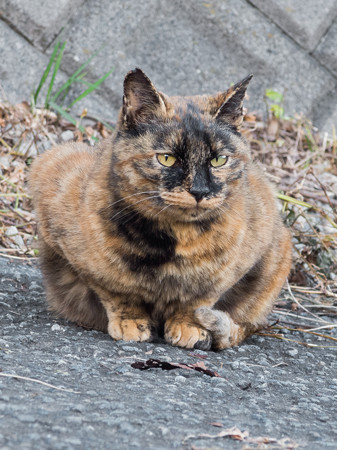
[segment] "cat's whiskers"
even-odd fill
[[[165,210],[171,206],[173,206],[173,204],[169,204],[163,208],[151,218],[153,219],[158,216]]]
[[[158,195],[160,191],[156,190],[152,191],[145,191],[126,196],[110,204],[106,207],[101,210],[103,211],[112,207],[118,203],[124,200],[132,197],[138,195],[154,193],[158,193]]]
[[[232,210],[229,209],[227,210],[221,206],[219,205],[216,209],[220,210],[222,214],[223,214],[231,218],[235,219],[235,218],[232,214],[232,212],[235,212],[239,218],[240,217],[243,221],[244,220],[242,216],[236,211],[232,209]]]
[[[144,199],[140,200],[137,202],[133,204],[131,204],[124,208],[120,211],[114,215],[110,218],[111,221],[115,218],[117,217],[124,211],[133,207],[138,204],[150,199],[157,198],[161,198],[160,195],[156,195],[154,196],[149,196]],[[124,217],[124,216],[128,214],[127,212],[126,214],[120,217],[119,218],[119,220]]]
[[[239,212],[232,208],[230,209],[225,209],[223,205],[219,205],[218,204],[217,209],[219,209],[224,213],[230,216],[232,212],[236,214],[240,219],[245,220],[244,218]]]
[[[138,215],[139,217],[139,212],[148,213],[149,211],[149,209],[144,207],[143,209],[143,205],[139,205],[139,210],[135,210],[129,211],[122,216],[119,220],[123,219],[124,217],[128,217],[126,220],[123,221],[123,225],[125,225],[131,221],[132,219],[137,218]],[[127,216],[131,216],[129,217]]]

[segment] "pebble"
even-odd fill
[[[180,383],[185,383],[187,379],[183,376],[179,375],[175,377],[175,382]]]
[[[236,370],[237,369],[240,367],[240,363],[239,361],[235,361],[232,363],[231,364],[232,369]]]
[[[8,156],[1,156],[0,159],[0,168],[4,169],[5,170],[9,170],[10,166],[10,162]]]
[[[114,372],[120,374],[124,374],[129,373],[129,367],[124,365],[122,366],[118,366],[114,368]]]
[[[160,347],[156,347],[152,350],[154,350],[154,352],[159,353],[168,353],[167,349]]]
[[[129,352],[142,353],[142,350],[137,347],[128,345],[125,345],[121,347],[125,352]]]
[[[73,140],[74,140],[74,134],[71,130],[67,130],[63,132],[62,132],[60,136],[61,141],[66,142]]]
[[[53,326],[52,324],[51,330],[54,331],[60,331],[64,329],[58,324],[54,324]]]
[[[11,242],[16,246],[22,249],[25,248],[25,244],[23,239],[21,235],[18,234],[18,231],[16,227],[14,226],[10,226],[12,227],[8,227],[5,233],[6,236],[9,237]]]
[[[298,350],[296,349],[289,349],[291,350],[287,350],[286,354],[287,352],[288,355],[293,357],[297,355],[298,354]]]

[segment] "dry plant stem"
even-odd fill
[[[0,373],[0,376],[5,377],[11,378],[28,381],[34,382],[48,387],[53,389],[67,392],[79,394],[81,392],[68,389],[62,387],[58,387],[48,383],[32,378],[16,375],[14,374]]]
[[[320,318],[316,319],[311,318],[297,315],[287,311],[281,310],[274,308],[274,312],[277,314],[279,314],[292,317],[306,321],[318,322],[316,321],[324,322],[330,325],[333,325],[328,322]]]
[[[0,193],[0,197],[25,197],[23,198],[31,199],[31,196],[27,194],[23,193]]]
[[[337,348],[337,346],[332,346],[334,345],[328,346],[315,344],[309,343],[304,342],[295,340],[294,339],[284,338],[283,335],[276,334],[260,333],[255,333],[258,335],[264,337],[270,337],[285,341],[292,342],[308,347],[319,348]]]
[[[308,265],[311,271],[315,276],[319,283],[322,283],[326,282],[326,279],[321,276],[315,269],[313,264],[312,264],[304,258],[299,250],[295,247],[294,248],[297,253],[298,253],[299,257],[304,263]],[[322,289],[322,284],[321,287]]]
[[[308,308],[315,308],[326,309],[330,309],[337,310],[337,307],[328,305],[320,304],[318,305],[301,305]]]
[[[326,329],[337,328],[337,324],[329,324],[331,325],[327,325],[319,327],[313,328],[309,328],[308,331],[315,331],[323,329]]]
[[[316,294],[318,295],[323,293],[323,292],[319,290],[309,289],[303,286],[290,285],[292,290],[298,291],[298,292],[306,294]]]
[[[337,200],[331,198],[331,200],[329,197],[329,201],[324,197],[323,197],[319,194],[315,192],[310,192],[312,191],[302,189],[300,192],[303,197],[311,199],[314,199],[326,204],[329,203],[331,207],[336,206],[337,206]],[[287,186],[283,185],[280,185],[280,189],[287,191]]]
[[[1,252],[10,253],[17,253],[21,251],[17,249],[4,248],[1,248]],[[22,250],[22,254],[24,253]]]
[[[278,330],[280,330],[285,329],[290,331],[294,331],[311,334],[321,337],[325,339],[334,340],[332,341],[337,341],[337,338],[327,335],[314,332],[307,329],[298,328],[282,327],[273,327],[273,329]]]
[[[323,319],[320,319],[318,316],[311,312],[298,301],[293,294],[290,287],[288,280],[286,282],[288,291],[290,295],[292,300],[302,309],[310,315],[316,318],[317,320],[318,321],[328,323],[328,322]]]
[[[39,258],[35,257],[30,257],[29,259],[26,257],[21,257],[12,255],[8,255],[0,252],[0,256],[11,259],[21,260],[22,261],[27,261],[36,260]]]
[[[6,142],[5,140],[0,137],[0,140],[1,144],[5,146],[8,150],[12,151],[12,149]]]
[[[319,184],[324,193],[327,200],[331,208],[333,209],[333,204],[332,206],[331,200],[328,195],[324,185],[321,182],[316,176],[312,167],[310,168],[310,172],[315,179]]]

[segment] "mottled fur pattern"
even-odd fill
[[[33,165],[30,182],[38,223],[42,270],[46,288],[47,301],[55,313],[83,326],[108,332],[116,340],[150,341],[156,332],[163,333],[167,343],[187,348],[220,349],[238,344],[263,324],[284,282],[290,267],[290,237],[277,212],[274,190],[261,171],[251,160],[249,149],[239,130],[242,119],[242,103],[251,75],[224,93],[213,96],[169,97],[159,92],[140,69],[135,69],[125,77],[123,106],[114,135],[93,148],[81,143],[70,143],[56,147],[39,157]],[[167,159],[175,162],[170,166],[164,164]]]

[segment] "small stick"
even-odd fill
[[[324,193],[325,196],[331,208],[333,209],[333,204],[332,206],[331,200],[328,195],[325,187],[317,177],[314,172],[312,166],[310,169],[310,172],[312,175],[316,180],[319,184]]]
[[[317,319],[315,319],[307,317],[300,316],[300,318],[298,315],[290,313],[291,312],[284,312],[283,310],[279,310],[274,308],[274,312],[277,314],[281,314],[282,315],[294,317],[298,319],[299,318],[303,320],[317,322]],[[318,320],[322,321],[324,320],[320,319]],[[325,321],[323,321],[327,323],[329,322]]]
[[[20,257],[12,255],[8,255],[0,252],[0,256],[5,257],[10,259],[14,259],[28,261],[39,259],[36,257]],[[18,252],[20,251],[18,248]]]
[[[0,193],[0,197],[24,197],[30,199],[31,199],[31,196],[27,195],[29,194],[21,193]]]
[[[317,304],[313,305],[302,305],[305,306],[308,308],[317,308],[328,309],[332,309],[337,310],[337,307],[336,306],[321,304]]]
[[[257,335],[267,337],[272,337],[281,340],[283,340],[296,343],[307,347],[324,348],[337,348],[337,346],[327,346],[303,342],[287,338],[285,338],[281,335],[276,334],[272,334],[256,333]]]
[[[291,331],[296,331],[311,334],[328,339],[335,341],[337,341],[337,338],[327,335],[314,332],[307,329],[296,328],[282,327],[274,327],[272,328],[278,330],[285,329]]]
[[[336,328],[337,326],[337,324],[332,324],[328,325],[314,328],[309,328],[308,331],[315,331],[319,330],[324,329]]]
[[[324,293],[320,290],[311,290],[303,286],[299,286],[291,285],[291,289],[297,291],[308,294],[322,294]]]
[[[21,380],[29,381],[44,385],[45,386],[58,390],[68,392],[79,394],[80,393],[79,391],[75,391],[71,389],[67,389],[62,387],[58,387],[54,385],[48,383],[32,378],[16,375],[14,374],[0,373],[0,376],[18,379]]]
[[[12,150],[12,148],[1,138],[0,137],[0,141],[8,150]]]
[[[286,282],[288,291],[293,301],[301,308],[306,312],[317,319],[317,320],[322,322],[329,323],[323,319],[320,319],[318,316],[311,312],[300,303],[295,297],[292,292],[287,278]]]

